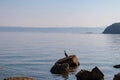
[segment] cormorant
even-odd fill
[[[64,49],[64,53],[67,58],[68,55]]]

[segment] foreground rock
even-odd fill
[[[64,74],[69,73],[69,72],[74,70],[75,69],[79,66],[78,57],[77,59],[76,55],[72,55],[68,56],[67,54],[67,56],[61,59],[60,59],[57,61],[56,62],[53,67],[52,67],[50,71],[55,74]]]
[[[106,34],[120,34],[120,23],[115,23],[111,25],[106,28],[103,33]]]
[[[86,70],[82,70],[76,74],[77,80],[104,80],[104,74],[96,67],[94,68],[93,68],[91,72]]]
[[[120,68],[120,64],[116,65],[112,66],[115,68]]]
[[[119,73],[115,75],[114,76],[113,80],[120,80],[120,73]]]
[[[27,77],[10,77],[8,78],[3,79],[5,80],[35,80],[35,79]]]

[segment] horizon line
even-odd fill
[[[11,28],[106,28],[108,26],[101,26],[97,27],[89,26],[91,27],[85,26],[63,26],[59,27],[55,26],[51,27],[39,27],[27,26],[0,26],[0,27],[4,27],[8,28],[6,27]]]

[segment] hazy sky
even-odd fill
[[[120,0],[0,0],[0,26],[16,26],[35,27],[72,27],[76,26],[85,27],[100,27],[109,25],[115,22],[120,22]]]

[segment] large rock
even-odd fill
[[[113,80],[120,80],[120,73],[119,73],[115,75],[114,76]]]
[[[8,78],[3,79],[5,80],[35,80],[35,79],[28,77],[10,77]]]
[[[58,74],[69,73],[70,70],[71,72],[73,68],[73,71],[75,67],[76,69],[79,65],[78,58],[77,59],[76,55],[69,55],[71,56],[67,56],[61,59],[60,59],[57,61],[56,62],[53,67],[52,67],[50,71],[55,74]]]
[[[115,68],[120,68],[120,64],[116,65],[112,66]]]
[[[111,25],[106,28],[103,33],[106,34],[120,34],[120,23],[115,23]]]
[[[76,74],[77,80],[104,80],[104,74],[96,67],[91,70],[93,71],[82,70]]]

